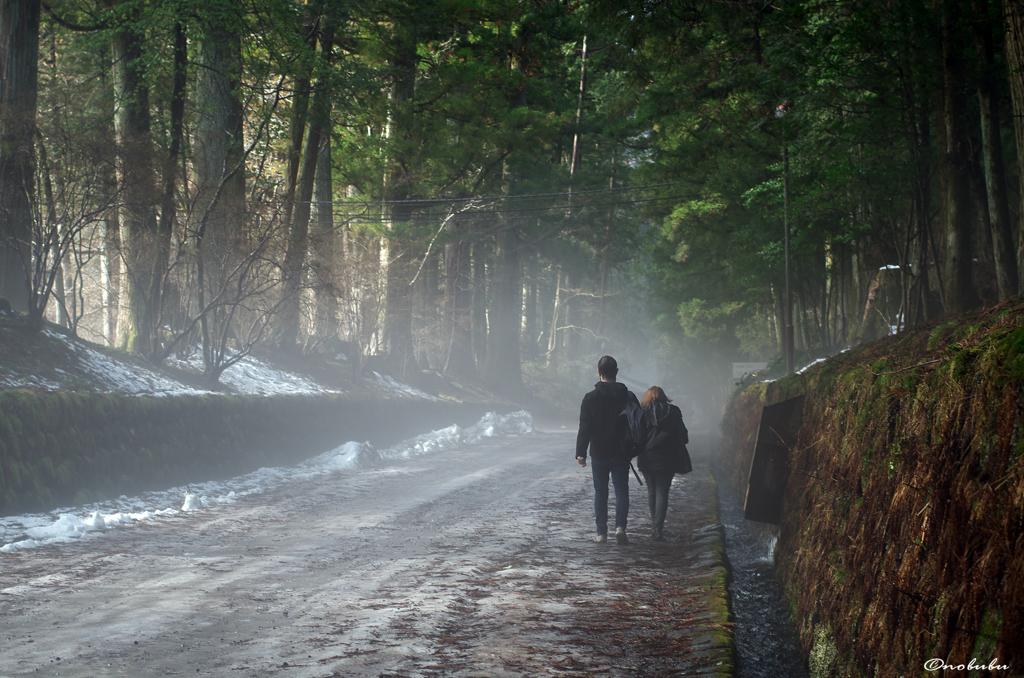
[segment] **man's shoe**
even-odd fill
[[[618,527],[620,528],[616,528],[615,534],[615,538],[618,545],[624,545],[628,544],[628,539],[624,528]]]
[[[663,532],[659,530],[653,530],[651,537],[652,541],[658,542],[662,542],[666,541]]]
[[[607,541],[607,536],[604,534],[598,534],[594,539],[595,544],[596,543],[606,543]]]

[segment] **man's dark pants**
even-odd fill
[[[629,469],[629,461],[611,460],[602,460],[591,458],[591,464],[595,493],[595,514],[597,531],[598,535],[606,535],[608,531],[608,516],[609,474],[614,487],[616,503],[615,508],[615,527],[626,529],[629,506],[629,491],[628,487]]]

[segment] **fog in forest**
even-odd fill
[[[732,363],[770,364],[762,376],[778,376],[824,355],[1018,293],[1022,271],[1019,213],[1024,95],[1017,5],[914,2],[848,8],[794,0],[744,11],[722,3],[636,5],[600,0],[577,3],[314,3],[213,2],[193,11],[144,0],[115,7],[35,2],[0,25],[4,69],[0,169],[0,293],[29,333],[53,328],[160,366],[186,364],[212,386],[249,354],[330,361],[355,379],[380,374],[428,391],[442,379],[477,384],[497,394],[576,393],[592,384],[597,357],[613,353],[636,391],[658,382],[700,426],[712,427],[732,387]]]

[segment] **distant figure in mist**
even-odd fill
[[[628,484],[630,459],[622,444],[622,434],[619,416],[629,398],[637,402],[636,396],[622,384],[615,382],[618,370],[616,360],[610,356],[603,356],[598,363],[599,382],[595,384],[595,389],[584,396],[580,413],[580,423],[575,452],[576,460],[581,467],[586,467],[587,450],[589,446],[595,496],[594,503],[597,533],[594,542],[603,543],[607,541],[608,527],[608,515],[609,475],[611,477],[615,493],[615,537],[618,544],[623,545],[628,543],[626,531],[629,506],[629,489]]]
[[[645,443],[643,451],[638,455],[638,464],[647,486],[649,508],[653,527],[651,537],[655,541],[665,541],[663,528],[668,504],[668,496],[674,474],[689,472],[689,455],[681,450],[688,442],[688,433],[679,408],[673,404],[660,386],[652,386],[646,392],[641,403],[642,414],[642,427],[645,433]],[[680,467],[680,460],[685,455],[685,464]]]

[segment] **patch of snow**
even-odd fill
[[[228,368],[221,374],[220,382],[238,392],[247,395],[318,394],[339,393],[343,391],[325,388],[306,378],[274,369],[265,363],[251,356],[245,356],[237,363]],[[167,363],[187,371],[201,373],[203,368],[202,357],[195,354],[186,360],[168,359]]]
[[[377,450],[368,442],[349,441],[334,449],[290,467],[261,468],[254,472],[225,481],[212,481],[150,493],[130,498],[123,495],[116,500],[60,510],[55,514],[30,514],[0,518],[0,552],[11,552],[98,535],[103,530],[189,511],[215,509],[245,496],[264,492],[284,484],[348,470],[382,465],[389,461],[427,454],[474,444],[491,437],[524,435],[534,432],[531,414],[525,410],[504,415],[488,412],[476,423],[466,428],[455,425],[405,440],[387,449]],[[182,502],[179,509],[172,508]]]
[[[806,365],[796,372],[798,374],[802,374],[806,372],[812,366],[825,361],[834,357],[842,354],[850,350],[849,346],[835,353],[825,357],[820,358]]]
[[[211,393],[211,391],[199,390],[186,386],[175,380],[167,378],[150,371],[114,359],[85,345],[76,343],[64,335],[50,330],[43,330],[48,337],[62,341],[79,359],[81,366],[95,380],[100,383],[111,392],[117,392],[135,395],[153,395],[157,396],[180,395],[199,395]]]
[[[383,375],[373,371],[375,384],[379,391],[389,394],[403,396],[411,396],[434,400],[439,400],[411,386],[399,382],[389,375]]]
[[[810,363],[809,363],[800,369],[796,371],[796,374],[803,374],[811,367],[827,360],[827,358],[819,358]]]
[[[306,461],[299,465],[315,469],[320,468],[331,470],[370,465],[391,459],[409,458],[477,443],[486,438],[498,436],[514,436],[533,432],[532,415],[524,410],[506,415],[498,415],[493,412],[486,413],[475,425],[465,428],[454,425],[405,440],[385,450],[378,451],[368,443],[347,442],[340,447]]]
[[[184,498],[184,502],[180,510],[183,512],[205,508],[203,501],[198,495],[188,490],[187,489]]]
[[[63,342],[78,359],[81,369],[105,391],[142,396],[208,395],[219,392],[195,388],[137,365],[121,361],[52,330],[43,330],[46,337]],[[237,393],[256,396],[287,395],[337,394],[345,391],[325,387],[308,378],[281,371],[248,354],[221,374],[220,383]],[[438,399],[386,375],[374,372],[370,385],[375,392],[398,397],[415,397],[434,400]],[[0,388],[34,387],[54,391],[66,388],[59,381],[42,378],[32,374],[11,374],[0,377]],[[200,375],[203,369],[202,356],[195,353],[186,359],[168,358],[168,365]],[[54,372],[64,378],[70,375],[56,368]],[[338,353],[338,359],[346,360],[347,356]]]
[[[51,390],[60,390],[61,386],[59,383],[53,382],[35,375],[26,375],[12,374],[0,378],[0,387],[13,389],[30,387]]]

